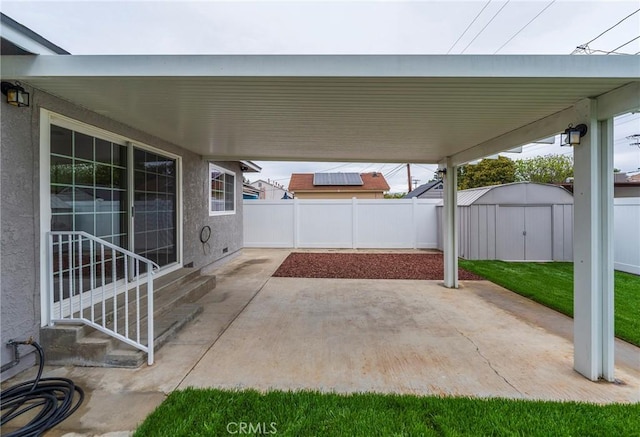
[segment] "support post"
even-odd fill
[[[458,288],[458,256],[457,201],[457,167],[453,165],[451,159],[448,158],[444,163],[446,170],[444,177],[443,219],[444,282],[444,285],[449,288]]]
[[[588,127],[588,132],[574,149],[574,369],[594,382],[602,378],[612,382],[614,369],[613,294],[613,159],[613,119],[598,122],[596,100],[586,99],[576,103],[577,123],[585,123]]]

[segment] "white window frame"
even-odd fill
[[[209,162],[207,183],[208,183],[207,187],[208,197],[207,195],[208,203],[207,207],[209,211],[209,216],[232,215],[236,214],[236,206],[237,200],[236,185],[237,177],[236,173],[232,171]],[[212,191],[211,193],[212,173],[214,171],[224,174],[233,176],[234,180],[232,188],[233,192],[233,210],[213,211],[211,207],[212,205]],[[224,202],[226,209],[226,199],[227,193],[225,189],[224,193],[225,197]],[[223,184],[226,189],[226,179]]]

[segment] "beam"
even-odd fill
[[[551,78],[625,79],[638,80],[639,70],[636,57],[627,56],[517,55],[66,55],[41,55],[37,56],[3,56],[0,68],[3,77],[26,80],[31,77],[277,77],[399,77],[414,78],[419,77],[442,78]]]
[[[597,100],[597,109],[598,120],[606,120],[621,114],[632,112],[640,112],[640,82],[636,81],[611,91],[598,97]]]
[[[574,155],[574,369],[592,381],[603,378],[612,381],[614,368],[613,345],[613,253],[612,249],[613,181],[613,123],[611,119],[601,122],[597,120],[597,101],[593,99],[585,99],[576,104],[577,123],[585,123],[588,127],[587,135],[583,137],[580,145],[575,146]]]
[[[575,109],[571,107],[499,136],[453,155],[451,158],[453,165],[458,166],[474,160],[478,159],[533,142],[537,140],[549,137],[565,130],[569,123],[573,123],[575,119]]]
[[[451,159],[447,158],[440,166],[446,168],[446,173],[444,177],[443,219],[443,246],[444,268],[444,286],[450,288],[458,288],[458,234],[457,201],[457,167],[451,164]]]

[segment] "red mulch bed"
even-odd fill
[[[402,253],[291,253],[280,266],[273,276],[280,277],[321,278],[366,279],[407,279],[442,280],[444,276],[444,263],[442,254]],[[482,280],[482,278],[463,269],[459,269],[459,280]]]

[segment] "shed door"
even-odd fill
[[[533,206],[524,208],[525,212],[525,219],[524,228],[526,232],[525,241],[525,259],[533,261],[549,261],[553,259],[552,250],[552,216],[551,207],[547,206]]]
[[[525,260],[525,212],[523,207],[507,207],[499,206],[498,211],[497,244],[497,258],[503,260]]]
[[[497,258],[504,260],[516,260],[547,261],[552,260],[552,215],[550,206],[531,206],[527,207],[517,206],[500,206],[498,210],[497,247]]]

